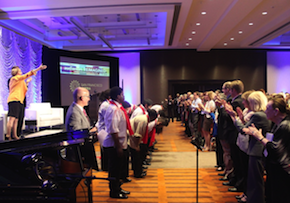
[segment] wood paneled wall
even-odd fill
[[[152,99],[154,103],[159,103],[170,94],[168,84],[168,80],[190,80],[199,81],[222,80],[230,80],[239,79],[244,82],[245,90],[254,89],[266,88],[266,50],[214,50],[207,52],[198,52],[194,50],[152,50],[150,51],[141,51],[140,54],[141,80],[142,92],[141,99],[148,98]]]

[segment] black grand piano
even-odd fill
[[[61,132],[53,134],[31,137],[18,140],[6,141],[0,143],[0,202],[19,202],[23,201],[30,202],[76,202],[76,188],[80,181],[85,179],[88,187],[88,201],[92,203],[92,197],[90,187],[91,180],[97,177],[88,176],[88,172],[92,167],[89,161],[85,161],[91,159],[91,157],[95,158],[95,154],[88,154],[90,151],[83,152],[84,146],[88,145],[93,146],[93,139],[87,130],[70,132]],[[68,150],[72,152],[74,161],[67,160],[63,155],[63,151]]]

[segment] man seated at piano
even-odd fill
[[[84,108],[86,106],[88,106],[90,100],[90,96],[89,91],[85,88],[79,87],[74,90],[73,95],[74,102],[70,105],[66,114],[65,124],[66,130],[66,131],[89,130],[89,133],[93,135],[94,138],[96,136],[97,128],[95,127],[91,128],[90,121],[90,120]],[[94,147],[94,143],[92,139],[92,141],[88,143],[81,147],[81,152],[83,157],[84,163],[88,165],[94,169],[98,170],[98,168]],[[66,159],[73,161],[75,161],[74,153],[72,152],[73,150],[66,149]]]

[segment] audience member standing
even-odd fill
[[[180,121],[180,115],[178,111],[179,103],[180,95],[181,94],[177,93],[175,98],[174,99],[174,116],[176,117],[176,121]]]
[[[224,153],[223,150],[220,140],[220,135],[218,130],[219,122],[218,123],[220,107],[216,105],[215,116],[214,123],[215,121],[216,129],[215,133],[216,141],[216,159],[217,163],[216,168],[217,171],[223,171],[225,167],[223,156]],[[225,99],[225,95],[222,93],[216,93],[214,100],[215,100],[216,102],[217,98]]]
[[[264,173],[263,152],[264,147],[260,142],[255,139],[251,138],[250,137],[247,153],[249,155],[248,172],[248,177],[242,177],[242,179],[247,178],[247,186],[246,194],[247,198],[242,198],[243,201],[247,201],[249,203],[254,203],[259,202],[263,203],[265,194],[264,191],[264,181],[263,177]],[[244,134],[243,129],[254,124],[258,128],[262,130],[263,137],[270,129],[270,122],[267,117],[264,111],[266,110],[267,100],[266,96],[262,92],[258,91],[254,91],[254,92],[250,94],[248,98],[250,110],[254,112],[249,121],[245,125],[238,119],[236,112],[232,110],[228,110],[237,128],[240,133]],[[247,160],[244,156],[240,156],[240,162],[241,170],[243,169],[241,165],[244,164],[243,158]],[[246,180],[241,180],[245,182]],[[238,185],[241,187],[242,185]]]
[[[173,123],[174,121],[174,100],[173,100],[171,95],[169,95],[167,101],[166,99],[167,103],[168,117],[168,118],[172,120]]]
[[[262,131],[259,127],[254,125],[244,128],[244,132],[252,136],[260,143],[266,147],[266,153],[264,152],[266,156],[266,167],[267,175],[265,188],[266,202],[269,203],[289,203],[290,179],[290,123],[290,111],[284,99],[280,97],[271,97],[268,102],[266,110],[266,114],[268,119],[274,122],[274,125],[271,131],[266,138]]]
[[[199,116],[199,112],[200,110],[199,105],[202,104],[202,100],[200,99],[199,94],[198,92],[194,92],[193,97],[194,95],[194,99],[191,104],[191,116],[193,128],[193,132],[191,132],[192,138],[193,139],[197,138],[198,136],[198,126]]]
[[[244,163],[241,163],[241,171],[242,171],[245,178],[244,184],[241,184],[241,188],[243,191],[243,193],[237,197],[243,201],[248,197],[246,196],[247,190],[247,183],[248,173],[249,155],[247,154],[248,150],[249,140],[247,134],[246,136],[241,133],[238,134],[237,143],[238,147],[240,148],[242,152],[240,155],[242,156],[241,161],[244,161]],[[244,106],[245,108],[243,111],[239,108],[235,109],[237,110],[238,119],[244,124],[248,123],[255,112],[251,110],[250,105],[248,99],[249,95],[255,90],[250,90],[245,92],[244,92],[241,97],[242,97]]]
[[[242,184],[243,186],[245,180],[243,174],[241,164],[245,162],[245,161],[246,160],[241,160],[242,156],[245,159],[245,157],[240,155],[243,153],[237,145],[236,143],[238,134],[238,132],[232,120],[228,123],[229,135],[228,140],[230,144],[231,151],[231,155],[233,162],[234,173],[232,174],[235,176],[230,177],[230,181],[234,184],[234,188],[229,188],[228,190],[232,192],[236,192],[238,191],[242,192]],[[241,80],[235,80],[231,82],[231,84],[230,93],[232,98],[231,102],[231,106],[235,112],[238,106],[241,110],[244,110],[243,99],[241,98],[241,94],[242,94],[244,90],[244,86]]]
[[[218,136],[223,149],[223,158],[225,166],[223,181],[228,179],[228,175],[231,173],[233,166],[231,155],[230,144],[228,140],[229,135],[228,126],[230,122],[232,122],[230,117],[225,110],[223,105],[221,101],[223,101],[223,99],[218,96],[215,102],[218,107]],[[228,81],[222,85],[222,90],[224,94],[226,96],[226,100],[228,103],[231,99],[230,94],[231,83],[232,82]]]
[[[214,96],[214,92],[213,91],[209,91],[205,93],[205,99],[206,103],[204,106],[201,104],[199,104],[200,109],[201,109],[204,114],[204,119],[202,129],[202,134],[205,140],[204,151],[208,151],[210,148],[210,132],[213,122],[213,120],[210,114],[211,113],[215,111],[216,105],[215,107],[215,103],[213,100]]]

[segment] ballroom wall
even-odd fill
[[[11,31],[4,28],[0,27],[0,87],[0,105],[3,105],[4,110],[8,110],[7,98],[9,94],[8,85],[8,80],[11,76],[11,70],[13,66],[17,66],[21,69],[22,73],[26,73],[36,68],[41,64],[42,52],[42,45],[38,43],[17,34]],[[28,86],[26,97],[26,105],[29,107],[30,103],[41,102],[42,100],[42,76],[42,70],[35,75],[31,77],[32,79]]]
[[[269,93],[290,92],[290,82],[289,78],[290,74],[290,52],[286,50],[282,51],[282,50],[278,51],[277,50],[273,51],[268,51],[267,54],[267,88]]]
[[[245,90],[254,89],[266,88],[266,66],[267,61],[266,57],[267,53],[265,50],[212,50],[209,52],[198,52],[194,50],[152,50],[150,51],[141,51],[140,56],[141,78],[142,98],[148,98],[152,99],[154,103],[159,103],[168,96],[168,86],[169,80],[189,80],[197,82],[200,81],[222,81],[238,79],[242,80],[245,86]]]
[[[122,53],[104,53],[103,55],[115,57],[119,59],[119,86],[123,88],[125,99],[127,101],[132,104],[138,104],[142,101],[140,101],[141,97],[140,70],[140,53],[138,52],[124,52]]]

